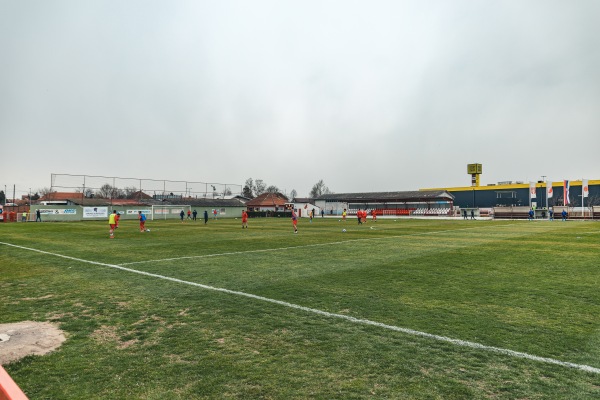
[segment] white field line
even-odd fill
[[[581,235],[596,234],[600,233],[600,231],[593,231],[589,232],[584,232],[576,233],[576,235]]]
[[[215,287],[152,273],[132,269],[116,265],[92,261],[45,251],[2,242],[0,244],[17,248],[85,263],[107,267],[173,282],[198,287],[204,289],[225,293],[237,296],[241,296],[290,308],[330,318],[336,318],[359,324],[372,326],[447,343],[459,346],[501,354],[512,357],[525,359],[542,363],[551,364],[596,374],[600,374],[600,368],[585,365],[562,361],[551,358],[537,356],[526,353],[482,344],[428,333],[406,328],[385,324],[378,322],[324,311],[278,300],[238,291]]]
[[[169,258],[140,261],[118,264],[122,266],[139,264],[181,260],[190,259],[195,259],[224,256],[246,254],[255,253],[272,252],[297,249],[313,247],[337,245],[363,241],[368,241],[383,240],[419,236],[458,231],[470,230],[482,227],[479,227],[472,227],[457,229],[453,229],[438,231],[417,233],[413,234],[388,236],[384,237],[351,239],[340,241],[293,246],[289,246],[285,247],[242,251],[219,253],[193,256],[185,256]],[[515,224],[508,224],[495,227],[500,227],[511,226]]]

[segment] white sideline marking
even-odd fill
[[[161,275],[132,269],[116,265],[92,261],[45,251],[2,242],[0,244],[26,250],[54,256],[76,261],[112,268],[178,283],[199,287],[205,289],[254,299],[331,318],[336,318],[360,324],[374,326],[415,336],[422,337],[465,347],[497,353],[517,358],[521,358],[542,363],[551,364],[584,371],[596,374],[600,374],[600,368],[585,365],[562,361],[551,358],[537,356],[526,353],[482,344],[428,333],[407,328],[384,324],[379,322],[324,311],[264,297],[243,292],[220,288]]]
[[[140,264],[158,262],[184,260],[185,259],[194,259],[214,257],[243,254],[280,251],[312,247],[344,244],[361,241],[366,241],[390,239],[435,234],[439,233],[452,232],[475,229],[480,227],[467,227],[469,228],[452,229],[439,231],[425,232],[410,234],[371,238],[361,238],[332,242],[283,247],[279,248],[262,249],[220,253],[192,256],[187,256],[150,260],[140,261],[118,264],[122,266],[129,265]],[[500,227],[511,226],[515,224],[508,224],[495,227]]]

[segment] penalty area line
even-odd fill
[[[326,317],[339,319],[358,324],[372,326],[402,333],[413,336],[425,338],[458,346],[495,353],[517,358],[574,369],[596,374],[600,374],[600,368],[593,367],[588,365],[567,362],[551,358],[537,356],[526,353],[448,337],[382,323],[366,319],[357,318],[341,314],[332,313],[325,311],[252,294],[198,283],[133,269],[117,265],[92,261],[12,244],[0,241],[0,244],[25,250],[90,264],[107,267],[132,273],[200,288],[270,303]]]

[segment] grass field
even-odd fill
[[[318,219],[311,224],[302,219],[296,236],[288,219],[250,219],[250,229],[242,230],[240,220],[220,220],[207,223],[147,222],[151,232],[140,233],[134,221],[122,221],[114,240],[109,240],[107,222],[0,224],[0,323],[23,321],[54,321],[67,333],[67,340],[56,352],[43,356],[31,356],[4,366],[30,399],[193,399],[197,398],[334,399],[386,398],[443,399],[487,398],[498,399],[600,399],[600,223],[592,222],[421,220],[383,220],[358,227],[354,220]]]

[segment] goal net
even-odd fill
[[[191,205],[153,205],[151,212],[151,220],[157,220],[164,219],[162,220],[171,219],[179,219],[182,211],[184,212],[184,219],[188,219],[188,211],[192,212],[191,211]]]

